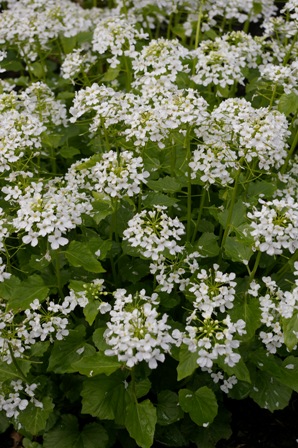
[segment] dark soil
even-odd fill
[[[298,448],[298,394],[293,394],[289,406],[282,410],[271,413],[270,411],[261,408],[249,398],[241,401],[231,400],[227,400],[226,407],[232,414],[232,420],[231,425],[233,433],[229,440],[223,440],[217,443],[216,448]]]

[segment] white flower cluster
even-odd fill
[[[215,384],[220,384],[220,388],[224,393],[228,394],[230,390],[234,387],[234,385],[238,383],[238,381],[235,375],[229,376],[231,377],[225,378],[224,372],[220,371],[215,372],[217,373],[214,372],[210,375],[213,380]]]
[[[0,50],[0,64],[7,56],[7,52],[2,50]],[[2,73],[6,71],[5,69],[0,66],[0,73]]]
[[[139,31],[135,25],[137,20],[131,16],[127,17],[123,16],[115,17],[111,16],[101,20],[96,27],[93,34],[93,42],[92,40],[93,51],[102,54],[108,52],[113,56],[107,59],[113,69],[120,63],[119,57],[124,56],[134,57],[135,53],[135,46],[138,40],[148,39],[148,34],[141,29]]]
[[[243,158],[248,165],[252,160],[257,160],[259,168],[263,170],[268,171],[274,167],[280,169],[287,154],[286,149],[287,145],[286,141],[290,134],[288,130],[288,123],[285,115],[277,111],[269,111],[268,108],[262,108],[256,109],[245,99],[232,98],[221,102],[219,106],[212,111],[209,123],[206,129],[202,126],[196,129],[197,136],[202,138],[207,147],[214,145],[215,147],[230,146],[232,150],[236,151],[239,159]]]
[[[241,357],[235,350],[239,347],[240,341],[234,338],[236,334],[241,335],[246,334],[245,323],[241,318],[233,324],[229,315],[221,321],[213,318],[207,318],[201,319],[200,314],[196,308],[187,319],[187,324],[185,328],[185,332],[180,334],[178,330],[173,333],[173,337],[177,338],[188,346],[189,351],[198,355],[197,364],[204,370],[210,373],[214,362],[220,357],[224,356],[224,363],[233,368],[239,361]]]
[[[0,173],[11,169],[11,165],[23,157],[27,148],[31,151],[41,147],[41,134],[47,129],[43,123],[37,116],[29,111],[22,109],[22,104],[14,91],[10,93],[4,93],[0,95],[0,117],[1,121],[0,136]]]
[[[124,289],[118,289],[114,292],[115,302],[114,306],[110,313],[110,320],[107,324],[107,328],[104,333],[104,337],[107,343],[111,348],[104,351],[107,356],[117,356],[119,361],[124,363],[130,368],[144,360],[151,370],[157,368],[157,362],[164,362],[166,353],[170,352],[171,344],[175,342],[169,333],[171,327],[166,324],[168,315],[164,314],[160,317],[157,310],[158,300],[157,293],[147,297],[144,289],[134,296],[130,294]]]
[[[208,21],[214,26],[218,17],[224,17],[226,20],[235,19],[240,23],[244,23],[247,19],[251,22],[257,22],[265,18],[265,19],[275,14],[277,10],[273,0],[261,0],[257,3],[259,8],[256,8],[253,0],[230,0],[227,2],[224,0],[207,0],[204,5],[204,8],[208,15]]]
[[[296,21],[288,20],[287,18],[280,16],[275,17],[271,17],[262,25],[264,29],[263,37],[273,37],[271,36],[277,37],[278,40],[288,39],[292,39],[296,35],[297,31],[297,25]],[[297,52],[295,44],[292,48],[292,44],[290,44],[294,54]],[[284,54],[284,49],[290,49],[283,46],[284,45],[279,45]],[[274,56],[281,62],[280,55]]]
[[[0,253],[5,252],[5,248],[4,241],[9,235],[9,233],[8,226],[9,222],[2,208],[0,208]],[[0,283],[4,281],[6,279],[10,278],[11,274],[7,272],[5,272],[6,266],[1,256],[0,257]]]
[[[128,227],[123,233],[123,239],[128,241],[132,247],[135,247],[141,249],[143,257],[150,258],[154,261],[158,260],[161,254],[169,252],[171,255],[175,255],[183,251],[183,247],[177,243],[181,240],[181,236],[186,232],[184,226],[177,217],[173,219],[165,213],[166,207],[162,206],[155,206],[153,211],[144,210],[134,216],[128,223]]]
[[[248,218],[251,219],[251,224],[252,229],[251,234],[254,238],[255,242],[255,247],[262,252],[265,252],[269,255],[278,255],[282,254],[284,249],[288,250],[293,254],[298,248],[298,204],[293,197],[287,195],[281,199],[274,199],[271,201],[266,201],[260,198],[261,209],[254,208],[252,212],[247,213]]]
[[[0,411],[4,411],[8,419],[12,418],[17,419],[21,411],[25,410],[31,402],[35,407],[39,408],[43,408],[43,403],[35,398],[35,391],[38,386],[36,383],[28,384],[23,382],[22,380],[18,379],[10,382],[9,388],[15,392],[8,393],[0,392]]]
[[[194,89],[180,90],[170,82],[169,86],[162,83],[156,83],[161,88],[157,95],[152,96],[152,89],[144,89],[140,95],[115,91],[111,88],[95,84],[79,91],[76,95],[73,107],[70,108],[70,113],[74,116],[69,120],[74,123],[83,114],[94,111],[96,114],[89,129],[93,133],[103,128],[109,128],[116,124],[120,125],[120,134],[125,136],[127,140],[133,140],[136,146],[144,146],[149,141],[157,143],[160,148],[165,148],[164,140],[169,137],[171,130],[182,129],[191,126],[197,127],[204,123],[209,115],[207,111],[207,103]],[[151,81],[156,78],[150,77]]]
[[[98,301],[98,309],[101,314],[104,314],[108,312],[112,309],[111,305],[109,303],[102,300],[100,296],[105,296],[109,294],[104,290],[105,288],[103,279],[94,279],[91,283],[87,283],[83,285],[83,291],[75,291],[71,288],[68,296],[66,296],[62,305],[67,309],[67,312],[70,312],[74,310],[76,306],[81,306],[79,307],[86,308],[87,304],[91,302]]]
[[[183,65],[183,60],[185,60],[189,54],[188,49],[183,46],[178,40],[170,40],[163,38],[152,39],[148,45],[143,47],[143,48],[132,61],[132,66],[134,71],[134,75],[137,77],[141,75],[145,76],[143,83],[149,82],[146,78],[155,77],[166,77],[170,82],[175,82],[177,74],[182,71],[187,73],[191,70],[187,66]],[[134,85],[138,86],[138,81]]]
[[[262,50],[262,45],[249,35],[243,32],[239,31],[225,34],[213,40],[206,40],[200,43],[197,49],[193,50],[190,54],[194,60],[196,73],[192,78],[194,82],[200,85],[207,86],[211,84],[218,85],[223,88],[230,86],[236,83],[244,84],[245,76],[243,72],[243,68],[256,68],[258,58],[261,54]]]
[[[21,0],[16,2],[8,4],[8,9],[4,10],[0,15],[0,43],[5,44],[15,44],[21,54],[28,62],[36,60],[40,51],[47,51],[50,41],[60,36],[70,37],[74,36],[81,32],[87,31],[92,28],[94,19],[97,15],[95,9],[91,10],[81,8],[77,3],[66,0]]]
[[[51,89],[43,82],[37,82],[32,84],[19,94],[19,101],[26,112],[37,116],[43,124],[47,124],[51,123],[56,126],[64,125],[66,128],[67,124],[67,118],[66,107],[61,101],[56,99]]]
[[[282,65],[277,65],[268,63],[259,67],[261,77],[272,82],[272,83],[276,85],[281,86],[286,94],[294,93],[298,95],[298,87],[297,89],[298,81],[298,61],[296,60],[290,64],[286,66]]]
[[[85,298],[70,292],[69,296],[65,297],[61,304],[55,303],[48,298],[44,304],[40,303],[38,299],[33,300],[29,308],[24,311],[24,319],[18,323],[14,322],[15,317],[13,311],[7,311],[4,303],[0,305],[0,315],[1,319],[0,330],[0,345],[1,359],[8,364],[12,363],[11,349],[15,358],[22,358],[27,350],[38,341],[50,340],[51,343],[55,340],[61,340],[70,333],[67,328],[69,322],[67,316],[71,312],[78,306],[85,307],[88,302]]]
[[[294,156],[289,168],[286,173],[278,173],[278,179],[283,183],[282,188],[277,189],[274,194],[275,197],[282,198],[286,196],[292,196],[297,203],[298,201],[298,155]]]
[[[160,291],[164,291],[170,294],[177,284],[180,291],[184,291],[190,280],[186,275],[190,273],[193,274],[199,267],[197,260],[200,256],[199,252],[194,252],[187,255],[183,252],[176,255],[174,259],[167,259],[162,253],[158,258],[158,259],[150,264],[150,273],[154,275],[157,283],[158,283]]]
[[[26,155],[29,160],[40,153],[37,150],[41,148],[41,136],[47,129],[47,125],[52,124],[56,126],[61,125],[67,126],[66,110],[65,106],[60,101],[55,99],[54,94],[46,84],[38,82],[31,85],[23,91],[18,94],[13,91],[9,93],[4,93],[0,95],[0,117],[1,121],[0,138],[0,172],[11,169],[11,165],[19,160]]]
[[[195,65],[196,74],[191,78],[195,83],[200,85],[207,86],[210,84],[218,85],[223,88],[233,85],[236,82],[243,84],[244,82],[244,76],[242,72],[246,65],[245,55],[241,49],[234,45],[232,45],[227,41],[226,36],[218,37],[213,41],[209,40],[201,42],[198,48],[191,52],[192,57],[196,60],[196,67]]]
[[[76,48],[70,53],[66,55],[61,67],[60,71],[62,78],[67,79],[71,79],[71,80],[75,79],[80,72],[87,72],[92,65],[96,62],[97,58],[96,56],[92,54],[89,48]]]
[[[236,277],[235,273],[224,273],[219,270],[219,265],[213,263],[213,268],[208,270],[202,269],[197,273],[195,273],[194,280],[189,282],[188,290],[195,298],[193,305],[194,309],[202,315],[204,319],[210,319],[213,314],[217,314],[217,309],[222,313],[233,308],[233,303],[236,291],[235,290],[236,282],[234,281]]]
[[[94,162],[94,166],[81,170],[82,178],[82,188],[92,191],[105,193],[111,197],[121,198],[127,196],[131,197],[140,193],[142,183],[146,183],[147,179],[149,176],[149,172],[145,171],[142,158],[140,157],[134,157],[132,152],[128,151],[122,151],[118,153],[112,150],[106,153],[103,153],[100,161]],[[88,159],[85,159],[83,163],[86,162],[88,163]],[[78,165],[79,167],[82,161]]]
[[[220,146],[216,146],[211,144],[207,145],[198,145],[196,149],[193,151],[191,161],[188,166],[191,168],[191,178],[194,179],[199,178],[204,185],[204,188],[208,188],[211,184],[218,184],[222,186],[226,186],[234,182],[234,177],[233,175],[239,166],[237,152],[225,143]]]
[[[281,11],[283,13],[290,13],[290,20],[295,21],[297,26],[298,22],[298,1],[296,0],[288,0],[285,4]]]
[[[70,108],[70,112],[73,118],[70,118],[70,122],[75,123],[81,116],[94,110],[98,112],[101,116],[105,118],[108,114],[109,109],[111,108],[111,104],[116,107],[123,98],[123,92],[116,92],[113,88],[107,87],[103,85],[99,86],[99,85],[93,82],[92,86],[81,89],[78,92],[77,90],[73,104],[74,105]],[[118,123],[115,119],[113,123]],[[108,121],[107,125],[111,124]]]
[[[2,192],[6,194],[5,200],[10,201],[18,207],[17,212],[17,216],[12,221],[14,229],[19,232],[24,231],[26,232],[22,239],[25,244],[37,245],[39,237],[47,237],[52,249],[54,250],[68,243],[68,239],[62,236],[67,232],[83,222],[81,216],[84,213],[91,212],[92,206],[85,193],[78,191],[78,185],[70,179],[64,180],[59,178],[55,178],[44,184],[43,182],[33,182],[23,190],[7,187],[2,187]]]
[[[267,327],[266,330],[260,331],[259,337],[265,345],[269,353],[276,353],[277,349],[283,345],[284,341],[284,335],[282,327],[283,321],[286,319],[290,319],[298,309],[298,280],[296,280],[296,287],[291,291],[284,291],[279,288],[276,282],[269,277],[263,277],[262,279],[267,289],[267,291],[265,295],[259,297],[261,313],[261,322]],[[298,339],[298,333],[297,336],[297,341]]]
[[[133,140],[136,146],[143,146],[149,141],[156,143],[159,148],[165,148],[165,141],[170,135],[171,130],[178,129],[185,132],[185,128],[200,126],[201,123],[205,122],[208,116],[207,107],[207,102],[193,89],[182,90],[175,87],[169,86],[169,89],[165,88],[160,92],[152,97],[152,92],[144,90],[144,94],[140,96],[135,95],[135,98],[130,98],[131,107],[127,109],[123,122],[126,128],[122,133],[126,138],[126,140]]]

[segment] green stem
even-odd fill
[[[194,49],[195,49],[198,47],[200,39],[201,26],[203,14],[203,8],[204,0],[203,0],[199,2],[201,3],[200,4],[198,14],[198,18],[197,23],[195,40]]]
[[[187,241],[190,241],[191,225],[192,200],[192,194],[191,173],[191,169],[189,165],[191,156],[190,144],[190,140],[188,135],[187,134],[185,142],[185,146],[187,151],[187,176],[188,180],[187,189],[187,229],[186,233]]]
[[[271,110],[274,104],[275,96],[276,98],[277,89],[277,85],[274,85],[273,91],[272,94],[270,101],[269,108],[269,110]]]
[[[102,123],[102,127],[104,131],[104,137],[107,151],[110,151],[111,147],[110,146],[107,130],[104,123]]]
[[[126,77],[125,75],[126,85],[126,90],[128,93],[131,89],[132,77],[132,70],[129,66],[128,59],[125,55],[124,59],[125,69]]]
[[[253,269],[250,274],[249,281],[249,283],[251,283],[255,276],[256,272],[258,268],[261,257],[261,251],[258,251],[258,252]]]
[[[298,33],[296,33],[293,39],[290,47],[287,53],[284,58],[283,62],[283,66],[286,66],[293,53],[293,48],[295,47],[298,35]]]
[[[250,23],[250,17],[248,17],[244,24],[243,31],[247,34],[248,34]]]
[[[25,382],[27,382],[27,379],[17,362],[15,356],[14,356],[12,348],[10,343],[8,343],[8,346],[9,350],[12,360],[13,363],[20,375]]]
[[[56,175],[57,173],[57,167],[56,160],[55,151],[53,147],[51,147],[51,160],[52,170],[52,174]]]
[[[55,272],[57,280],[57,285],[59,293],[61,298],[64,298],[64,296],[61,279],[61,274],[60,269],[61,271],[59,255],[60,257],[60,252],[59,250],[55,250]]]
[[[280,171],[282,175],[283,174],[284,174],[287,168],[289,162],[292,157],[293,154],[295,150],[298,143],[298,129],[297,131],[292,144],[289,151],[284,164]]]
[[[222,249],[224,246],[230,230],[232,217],[235,203],[236,203],[237,194],[239,178],[241,171],[241,164],[240,162],[240,166],[236,175],[235,182],[235,184],[233,190],[231,201],[229,207],[229,211],[226,225],[221,244]]]
[[[277,281],[281,280],[284,276],[286,272],[290,269],[290,265],[296,261],[298,260],[298,251],[296,251],[292,256],[280,269],[276,274],[276,277]]]
[[[198,230],[199,224],[201,220],[202,215],[205,202],[207,190],[204,187],[203,189],[198,214],[196,223],[195,228],[191,242],[194,243]]]

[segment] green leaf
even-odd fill
[[[170,207],[174,205],[178,202],[178,199],[176,199],[162,193],[157,193],[149,191],[149,192],[145,194],[142,200],[143,206],[145,208],[149,208],[155,205]]]
[[[290,356],[283,361],[282,366],[282,371],[279,376],[279,381],[288,386],[298,393],[298,357]]]
[[[102,79],[102,81],[110,82],[111,81],[115,80],[118,76],[120,72],[121,68],[120,64],[116,67],[109,67],[105,74],[104,75]]]
[[[106,448],[109,444],[109,438],[108,434],[102,425],[94,422],[84,426],[83,431],[79,435],[78,439],[74,448]]]
[[[49,288],[45,284],[41,276],[34,274],[25,280],[18,286],[12,291],[11,297],[8,303],[10,308],[16,311],[23,310],[27,309],[34,300],[37,299],[41,302],[47,298],[49,292]]]
[[[21,280],[17,277],[13,275],[8,279],[7,279],[0,283],[0,294],[3,299],[7,301],[10,299],[15,291],[15,289],[21,285]]]
[[[125,425],[131,437],[136,441],[137,445],[143,448],[148,448],[152,447],[154,438],[155,429],[156,421],[157,421],[156,410],[152,403],[148,400],[146,400],[141,403],[132,400],[127,406],[126,411]]]
[[[174,178],[169,176],[165,176],[165,177],[160,178],[156,181],[152,180],[148,180],[147,185],[151,190],[169,193],[173,193],[177,192],[181,190],[181,184]]]
[[[212,233],[207,232],[202,234],[202,235],[196,243],[196,247],[200,254],[205,257],[216,257],[219,253],[220,249],[217,241],[218,237]]]
[[[239,262],[244,263],[246,266],[247,264],[254,252],[253,251],[251,245],[249,245],[244,242],[240,241],[235,237],[227,237],[226,240],[224,247],[225,252],[225,256],[235,262]]]
[[[298,343],[298,312],[297,312],[293,314],[293,315],[290,319],[286,319],[283,323],[282,327],[284,335],[284,342],[290,352],[291,352]]]
[[[187,346],[186,345],[182,345],[179,352],[179,363],[177,369],[178,377],[178,381],[179,381],[191,375],[198,367],[197,361],[198,357],[198,356],[196,352],[193,353],[189,351]]]
[[[91,423],[84,426],[82,431],[80,432],[77,417],[67,414],[62,416],[62,417],[58,424],[51,430],[44,435],[44,448],[107,448],[109,438],[105,429],[98,423]]]
[[[205,428],[197,428],[197,430],[193,432],[193,435],[191,435],[191,440],[196,443],[197,447],[208,448],[214,448],[219,440],[224,439],[229,439],[232,434],[232,431],[230,425],[230,417],[229,413],[227,409],[223,409],[215,418],[212,424]]]
[[[249,358],[261,371],[265,372],[274,378],[281,383],[291,388],[298,393],[298,358],[293,356],[286,358],[282,363],[279,358],[275,357],[272,355],[268,355],[267,351],[263,349],[258,350],[250,353]]]
[[[298,110],[298,96],[296,93],[292,92],[290,93],[281,95],[281,96],[278,102],[278,110],[283,113],[287,116],[291,114],[295,114]]]
[[[42,398],[43,408],[37,407],[32,403],[29,404],[26,409],[20,413],[18,419],[21,424],[25,430],[29,432],[33,435],[37,435],[41,431],[45,429],[47,421],[54,407],[51,397],[46,397]]]
[[[170,390],[164,390],[158,394],[157,415],[157,423],[162,426],[169,425],[179,420],[183,417],[183,412],[179,404],[178,395]]]
[[[135,383],[135,394],[137,398],[140,398],[145,396],[149,392],[151,387],[151,383],[149,379],[147,378],[145,378]]]
[[[76,36],[66,37],[64,35],[60,34],[60,42],[61,42],[64,53],[67,54],[72,52],[76,46],[77,42],[77,40]]]
[[[9,428],[10,424],[11,424],[9,419],[7,418],[5,413],[4,411],[0,411],[0,434],[2,434]]]
[[[260,195],[264,195],[266,197],[271,197],[275,191],[276,190],[276,186],[271,182],[267,182],[263,180],[261,181],[250,182],[248,186],[247,192],[249,196],[251,196],[255,197],[257,201],[260,197]]]
[[[85,328],[82,324],[74,329],[69,330],[69,335],[64,339],[60,341],[55,341],[50,356],[48,370],[57,373],[69,373],[77,371],[72,367],[73,363],[80,360],[83,352],[85,356],[87,355],[91,355],[95,353],[95,348],[87,343],[84,339],[85,335]]]
[[[278,381],[272,376],[263,372],[257,372],[253,381],[254,385],[250,393],[250,396],[260,407],[268,409],[272,412],[276,410],[285,408],[288,404],[292,394],[291,388],[283,384]]]
[[[69,146],[65,146],[60,149],[60,154],[63,158],[67,159],[71,159],[72,158],[76,155],[80,154],[80,152],[77,148]]]
[[[144,277],[149,274],[149,261],[143,260],[139,258],[131,258],[127,256],[123,256],[119,261],[118,266],[119,264],[119,271],[122,280],[127,281],[127,280],[134,284],[135,284]]]
[[[40,79],[44,77],[45,73],[43,65],[40,62],[36,61],[37,62],[30,63],[29,68],[30,66],[30,70],[34,75],[35,77]]]
[[[92,238],[88,241],[88,245],[90,249],[94,253],[100,251],[100,254],[96,257],[103,261],[107,256],[108,253],[111,249],[113,244],[111,240],[103,240],[97,236],[96,238]]]
[[[101,197],[98,195],[96,195],[95,200],[92,204],[93,208],[93,219],[95,220],[96,224],[98,224],[104,219],[108,216],[109,216],[113,213],[113,209],[110,200],[107,200],[107,197]]]
[[[13,363],[9,364],[6,364],[8,363],[1,360],[0,361],[0,374],[1,382],[3,382],[10,379],[15,380],[19,378],[22,378],[20,373]],[[30,361],[19,359],[17,359],[17,362],[20,369],[25,376],[29,371],[31,367],[31,365]]]
[[[161,445],[171,448],[175,448],[188,447],[189,445],[189,441],[182,432],[179,423],[174,424],[167,426],[163,426],[157,425],[156,428],[155,438],[159,441]]]
[[[72,241],[69,246],[65,252],[65,255],[70,264],[75,267],[83,267],[87,271],[96,273],[100,273],[105,272],[105,270],[95,256],[91,251],[86,243],[82,243],[77,241]]]
[[[37,442],[32,441],[25,437],[25,438],[22,439],[22,446],[25,448],[43,448],[42,445],[41,445]]]
[[[43,444],[44,448],[73,448],[76,442],[78,434],[78,423],[76,417],[72,415],[66,414],[61,417],[61,419],[58,424],[53,429],[48,432],[44,433],[44,440]]]
[[[4,68],[8,71],[17,72],[23,71],[24,68],[22,63],[20,61],[16,60],[15,61],[11,60],[9,61],[5,61],[2,63]]]
[[[234,206],[230,223],[231,228],[236,228],[247,221],[246,212],[246,208],[243,203],[243,199],[239,199],[237,203]],[[219,221],[223,228],[226,228],[227,223],[230,211],[228,210],[230,209],[226,209],[218,215]]]
[[[186,389],[181,389],[179,392],[179,402],[183,410],[189,414],[191,418],[196,424],[200,426],[212,423],[212,422],[217,414],[218,408],[216,398],[212,390],[205,386],[195,391],[196,392]]]
[[[96,352],[95,354],[88,356],[83,356],[80,360],[76,361],[72,364],[73,369],[84,375],[91,377],[99,374],[103,374],[110,375],[121,367],[121,363],[118,362],[116,357],[110,357],[106,356],[101,352]]]
[[[237,364],[233,367],[228,366],[224,361],[223,358],[219,357],[216,361],[220,368],[230,376],[235,375],[238,380],[248,382],[246,383],[251,383],[251,380],[249,371],[245,363],[242,358],[239,360]]]
[[[124,383],[125,377],[123,372],[116,372],[108,377],[104,375],[99,375],[94,378],[89,378],[84,381],[81,394],[82,398],[82,414],[89,414],[100,419],[114,420],[120,424],[122,423],[125,415],[125,395],[127,394]]]
[[[99,351],[103,351],[109,348],[109,345],[107,344],[103,335],[105,331],[105,328],[97,328],[94,332],[92,336],[92,341],[93,339],[94,344]]]
[[[88,322],[89,326],[93,324],[95,319],[99,312],[98,308],[100,304],[100,301],[96,300],[93,300],[89,298],[89,300],[88,304],[84,307],[83,312],[87,322]]]
[[[233,309],[229,310],[229,313],[232,321],[235,322],[240,319],[244,320],[246,324],[246,334],[242,335],[241,338],[244,342],[250,339],[255,336],[255,331],[259,328],[261,324],[260,320],[261,316],[261,312],[259,306],[259,300],[256,298],[240,297],[240,299],[235,301]]]

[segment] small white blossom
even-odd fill
[[[123,238],[129,242],[131,246],[141,249],[144,257],[154,260],[158,260],[159,256],[164,252],[167,251],[172,255],[182,252],[183,246],[178,245],[182,235],[185,233],[184,226],[179,220],[178,218],[170,218],[165,212],[165,207],[159,206],[155,206],[154,210],[150,211],[144,210],[133,217],[128,223],[128,227],[123,233]]]

